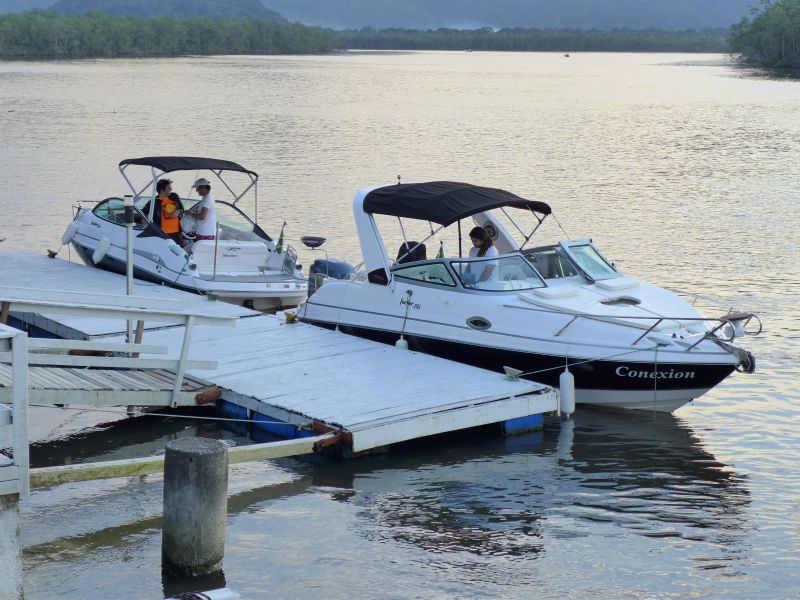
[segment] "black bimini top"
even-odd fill
[[[234,171],[250,174],[257,178],[258,174],[232,161],[198,157],[164,156],[154,156],[122,160],[119,164],[120,167],[127,165],[140,165],[153,167],[159,169],[165,173],[177,171],[192,171],[205,169],[215,171],[219,170]]]
[[[510,207],[531,210],[544,215],[551,214],[551,207],[543,202],[527,200],[501,189],[484,187],[463,183],[442,181],[433,182],[390,185],[373,190],[366,195],[362,206],[365,212],[430,221],[447,226],[459,220],[481,212],[501,207]]]

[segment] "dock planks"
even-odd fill
[[[352,433],[354,452],[429,435],[556,410],[557,396],[551,388],[527,381],[509,381],[500,374],[301,323],[288,324],[279,316],[263,315],[239,320],[234,328],[225,330],[199,326],[195,328],[192,340],[192,358],[219,361],[216,371],[190,371],[223,389],[223,398],[252,410],[300,425],[315,420]],[[173,334],[168,330],[146,332],[143,342],[177,347]]]

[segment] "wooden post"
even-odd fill
[[[6,325],[8,321],[8,316],[10,308],[10,302],[5,301],[0,304],[0,324]]]
[[[138,320],[136,325],[134,338],[133,343],[136,344],[141,344],[144,328],[144,320]],[[132,358],[139,358],[139,353],[137,352],[132,354]]]
[[[223,561],[227,511],[227,491],[228,457],[226,447],[217,441],[201,438],[183,438],[167,443],[164,464],[163,529],[162,534],[162,561],[164,569],[171,574],[184,577],[197,577],[221,570]]]

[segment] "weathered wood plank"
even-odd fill
[[[154,456],[141,458],[40,468],[30,469],[30,485],[35,486],[52,485],[68,482],[149,474],[163,471],[164,456]],[[330,434],[320,436],[244,446],[228,448],[229,464],[302,455],[311,453],[315,443],[327,439]]]

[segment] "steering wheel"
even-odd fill
[[[187,238],[192,240],[196,238],[198,223],[194,214],[186,210],[180,217],[180,225],[183,235]]]

